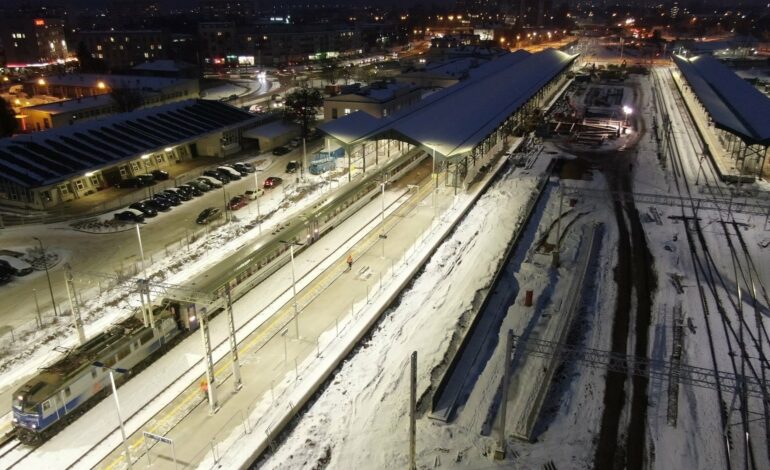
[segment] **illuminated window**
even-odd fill
[[[344,110],[344,114],[347,115],[349,115],[351,113],[351,109],[349,108],[345,108]]]

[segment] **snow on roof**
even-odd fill
[[[343,117],[320,125],[319,129],[331,136],[345,143],[351,143],[365,135],[371,134],[382,126],[382,119],[378,119],[363,111],[357,111],[349,115]]]
[[[112,166],[164,148],[191,141],[203,135],[256,119],[251,114],[218,101],[188,100],[83,122],[68,126],[35,133],[0,139],[0,175],[5,179],[27,188],[42,187],[64,181],[72,177]]]
[[[64,74],[60,75],[53,75],[44,77],[48,86],[78,86],[96,88],[99,82],[103,82],[108,88],[128,88],[159,91],[167,87],[191,80],[187,79],[143,76],[131,75],[73,74]],[[28,83],[37,83],[38,79],[28,81]]]
[[[101,94],[81,98],[64,100],[22,108],[25,110],[32,110],[46,112],[53,115],[65,113],[69,113],[85,109],[89,109],[97,107],[107,106],[115,102],[110,94]]]
[[[476,73],[469,79],[430,95],[415,105],[404,109],[388,118],[377,119],[362,113],[356,113],[319,126],[322,131],[348,145],[389,132],[399,134],[406,140],[415,142],[435,151],[445,157],[467,154],[521,106],[573,61],[577,57],[552,49],[535,54],[520,50],[478,68]]]
[[[715,124],[720,128],[736,134],[749,143],[770,144],[770,99],[763,94],[716,59],[707,55],[688,58],[674,56],[674,60],[686,80],[705,107]]]
[[[278,120],[267,124],[250,129],[244,132],[242,136],[249,138],[264,138],[273,139],[281,136],[287,133],[297,130],[300,127],[294,123],[282,120]]]
[[[160,72],[178,72],[193,67],[193,65],[184,62],[167,59],[161,59],[143,63],[134,67],[133,70]]]
[[[326,99],[326,101],[350,101],[381,102],[386,102],[417,88],[409,84],[395,82],[393,83],[382,83],[362,88],[352,93],[346,93],[331,97]]]

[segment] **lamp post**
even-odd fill
[[[132,469],[132,465],[130,451],[127,441],[123,419],[121,413],[119,400],[113,372],[118,372],[123,374],[127,374],[130,372],[126,369],[118,368],[114,368],[107,366],[102,362],[96,361],[93,366],[108,370],[109,372],[113,395],[119,420],[123,444],[126,455],[126,459],[128,463],[128,467]]]
[[[31,237],[37,241],[40,247],[43,257],[43,259],[47,280],[50,294],[55,316],[58,316],[57,309],[51,283],[50,275],[48,267],[47,256],[46,251],[41,240],[37,237]]]
[[[387,236],[385,232],[385,219],[384,215],[385,207],[385,187],[387,183],[386,181],[382,181],[381,184],[381,232],[378,237],[382,240],[382,258],[385,259],[385,240]]]
[[[257,210],[257,217],[258,221],[259,233],[261,236],[261,220],[259,200],[259,190],[260,192],[258,176],[259,171],[254,171],[255,189],[255,194]]]
[[[623,109],[624,117],[624,125],[627,126],[628,126],[628,116],[634,111],[628,106],[623,106],[622,111]]]
[[[295,262],[294,264],[294,246],[302,246],[303,244],[298,242],[281,240],[281,244],[282,243],[289,246],[290,248],[291,268],[292,278],[293,302],[294,310],[295,330],[297,338],[299,338],[298,315],[299,314],[298,309],[296,298],[297,294],[296,287]]]
[[[154,326],[154,320],[152,317],[152,309],[150,296],[149,281],[147,274],[146,264],[143,247],[140,229],[140,224],[135,225],[139,249],[142,270],[142,274],[144,281],[141,285],[140,296],[142,302],[143,308],[147,308],[144,313],[145,325],[149,324]],[[146,304],[145,301],[145,295],[146,297]]]

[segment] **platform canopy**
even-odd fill
[[[748,144],[770,145],[770,99],[715,58],[707,55],[702,55],[691,58],[674,56],[674,60],[685,79],[707,111],[715,125],[719,128],[737,135]]]
[[[380,138],[396,138],[434,151],[447,159],[468,154],[547,84],[568,67],[577,57],[551,48],[534,54],[521,50],[492,61],[476,69],[470,78],[430,95],[418,103],[386,118],[378,119],[360,111],[320,125],[318,129],[346,145],[352,145],[368,140]]]
[[[75,176],[102,169],[148,154],[193,141],[205,135],[241,125],[256,118],[249,113],[221,102],[202,100],[187,100],[161,106],[153,107],[84,122],[50,130],[0,139],[0,176],[24,187],[33,188],[59,183]]]

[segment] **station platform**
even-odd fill
[[[692,93],[684,90],[682,81],[675,74],[671,74],[673,80],[689,111],[690,116],[695,124],[699,134],[706,146],[706,154],[711,160],[721,180],[732,183],[751,183],[755,181],[754,175],[742,174],[741,169],[736,166],[737,161],[729,157],[729,155],[717,138],[708,122],[708,117],[700,109],[700,105]]]
[[[171,373],[164,384],[154,385],[161,391],[175,382],[187,382],[181,391],[174,387],[175,398],[167,401],[159,397],[158,402],[170,402],[160,410],[144,410],[127,422],[132,459],[139,467],[148,464],[148,451],[152,468],[174,468],[174,454],[180,467],[197,465],[207,454],[224,452],[224,449],[211,447],[238,427],[251,428],[257,423],[248,423],[246,419],[265,397],[285,397],[285,391],[299,385],[310,371],[302,364],[335,346],[336,334],[349,326],[401,263],[410,257],[410,249],[454,200],[453,189],[440,186],[437,191],[430,175],[430,165],[424,165],[386,192],[384,225],[381,218],[382,203],[379,197],[350,219],[296,257],[297,299],[299,314],[295,322],[292,298],[291,266],[286,266],[233,305],[236,327],[241,331],[254,330],[249,336],[238,334],[242,387],[235,391],[226,334],[226,315],[222,314],[215,318],[211,327],[212,344],[218,344],[213,357],[220,360],[215,367],[218,384],[218,412],[211,414],[208,401],[199,387],[205,371],[200,363],[179,381]],[[201,335],[197,332],[170,354],[162,358],[147,371],[167,369],[173,363],[183,371],[191,361],[199,363],[202,357]],[[109,439],[116,450],[100,461],[84,458],[80,463],[99,468],[123,468],[126,464],[116,427]],[[131,381],[119,389],[120,398],[150,391],[137,389]],[[173,446],[146,440],[142,431],[164,436],[174,442]],[[348,269],[346,257],[352,253],[354,260],[352,269]],[[292,403],[276,402],[274,406],[293,407]],[[247,319],[260,311],[259,315],[247,324]],[[114,417],[114,410],[103,410]],[[112,426],[117,426],[116,420],[110,419]],[[154,416],[147,422],[148,412]]]

